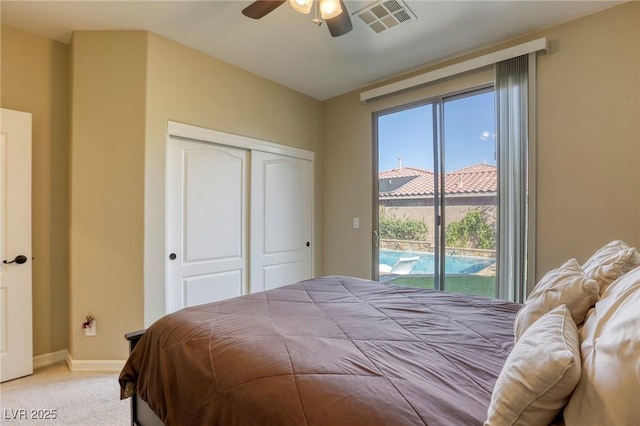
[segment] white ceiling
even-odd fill
[[[356,17],[352,16],[354,31],[333,39],[324,24],[320,29],[311,22],[312,16],[298,14],[286,3],[259,21],[247,18],[240,12],[252,1],[92,1],[17,1],[1,0],[1,23],[63,42],[68,44],[72,30],[138,29],[149,30],[320,100],[324,100],[400,73],[555,25],[617,5],[623,1],[423,1],[405,0],[418,19],[377,34]],[[373,1],[345,1],[347,8],[351,14]]]

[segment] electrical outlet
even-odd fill
[[[96,336],[96,327],[97,323],[96,320],[93,320],[88,327],[84,328],[85,332],[85,336],[92,336],[92,337]]]

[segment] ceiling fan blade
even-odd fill
[[[336,17],[326,20],[326,23],[332,37],[338,37],[350,32],[353,28],[352,22],[343,0],[340,0],[340,5],[342,9],[342,13]]]
[[[255,19],[259,19],[263,17],[274,10],[285,2],[287,0],[257,0],[241,11],[247,17]]]

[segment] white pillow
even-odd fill
[[[580,333],[582,364],[582,376],[564,411],[565,425],[640,425],[640,268],[636,268],[620,278],[605,291],[593,310],[589,314]]]
[[[529,328],[515,345],[507,359],[494,388],[485,426],[508,425],[548,425],[562,409],[579,380],[581,372],[579,343],[577,328],[566,305],[561,305],[544,315]]]
[[[514,334],[517,341],[527,328],[546,313],[560,305],[566,304],[576,324],[582,323],[587,311],[594,305],[598,298],[599,290],[597,282],[586,275],[576,260],[571,259],[558,268],[550,271],[540,280],[517,315],[514,324]]]
[[[600,287],[600,295],[613,282],[620,277],[640,265],[640,255],[635,249],[624,242],[619,240],[615,240],[607,244],[594,253],[583,265],[583,269],[587,275],[596,280]]]

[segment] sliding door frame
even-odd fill
[[[430,99],[416,101],[372,112],[372,213],[372,280],[379,281],[379,247],[380,243],[379,222],[379,148],[378,139],[379,135],[378,126],[378,119],[383,116],[435,103],[438,98],[428,98]]]
[[[438,124],[440,157],[438,159],[439,164],[443,169],[446,162],[446,136],[445,132],[446,104],[448,102],[491,92],[495,92],[495,83],[490,83],[442,96],[439,105],[439,109],[440,119]],[[437,196],[436,200],[439,205],[438,228],[440,232],[439,238],[436,245],[435,243],[437,264],[436,273],[439,269],[440,274],[435,276],[436,289],[446,291],[446,285],[445,279],[446,271],[445,267],[446,259],[446,248],[445,233],[442,229],[446,229],[446,197],[443,192],[441,197],[436,191]],[[446,173],[438,173],[440,188],[445,188]],[[439,249],[441,255],[437,255]],[[434,132],[436,131],[434,126]]]
[[[379,140],[378,119],[383,116],[426,105],[432,105],[433,134],[434,210],[434,262],[434,286],[436,290],[446,290],[445,277],[445,234],[442,229],[445,223],[445,196],[439,192],[445,187],[445,174],[441,172],[445,163],[445,135],[444,131],[445,107],[446,102],[471,96],[486,93],[495,90],[495,84],[493,82],[471,87],[441,95],[380,110],[372,113],[372,226],[372,276],[374,280],[379,280],[379,253],[380,245],[379,222]]]

